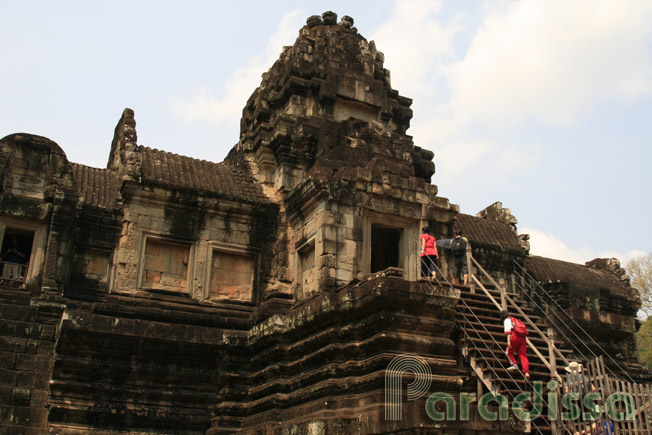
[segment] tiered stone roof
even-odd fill
[[[454,229],[462,229],[464,236],[468,238],[472,245],[477,246],[481,245],[498,247],[505,251],[521,252],[523,249],[515,232],[508,226],[500,222],[460,213],[457,217],[457,222]]]
[[[208,195],[248,202],[268,202],[259,184],[244,170],[218,163],[193,158],[139,145],[138,150],[142,157],[142,170],[141,183],[177,189],[185,189]],[[83,202],[92,206],[112,210],[119,208],[121,177],[119,172],[108,169],[97,168],[75,163],[71,164],[77,192]]]
[[[120,178],[116,172],[105,169],[92,167],[76,163],[71,163],[73,175],[75,181],[74,185],[78,194],[84,203],[96,207],[112,210],[120,208],[119,202]]]
[[[539,281],[543,283],[550,282],[557,282],[566,283],[578,292],[586,294],[592,294],[597,290],[611,293],[611,295],[627,299],[636,299],[638,296],[617,274],[609,270],[599,269],[575,263],[537,256],[532,256],[528,261],[528,269],[533,276]]]
[[[142,183],[157,185],[173,188],[187,189],[210,195],[250,202],[268,202],[259,184],[244,170],[223,164],[193,158],[143,146],[138,146],[138,151],[142,157]]]

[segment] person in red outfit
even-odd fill
[[[431,233],[429,227],[422,227],[422,234],[420,237],[421,247],[421,251],[420,255],[421,259],[421,275],[425,278],[435,278],[436,270],[436,263],[438,255],[435,238]]]
[[[504,331],[507,336],[507,346],[506,353],[512,365],[507,370],[512,371],[518,369],[518,364],[514,355],[515,351],[518,356],[520,361],[522,370],[526,379],[530,379],[529,361],[527,357],[527,343],[525,335],[517,334],[514,330],[514,318],[510,316],[507,311],[501,311],[501,319],[504,324]]]

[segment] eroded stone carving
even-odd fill
[[[501,202],[495,202],[475,215],[482,218],[491,220],[502,223],[508,226],[516,233],[517,231],[516,226],[518,222],[515,216],[513,216],[510,209],[504,208]]]

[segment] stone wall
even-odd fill
[[[45,434],[48,420],[49,391],[58,319],[61,312],[56,306],[34,300],[27,290],[2,288],[0,292],[0,348],[0,433]]]
[[[106,291],[108,288],[108,284],[112,255],[112,251],[92,250],[80,250],[74,252],[70,282],[70,286],[93,287]]]
[[[225,378],[230,374],[222,362],[226,351],[246,339],[246,332],[251,324],[252,310],[243,307],[228,310],[188,303],[174,296],[143,299],[109,294],[103,302],[72,303],[68,306],[60,327],[60,334],[55,351],[56,358],[51,376],[48,427],[50,433],[65,434],[112,433],[116,434],[147,433],[179,433],[200,434],[207,430]]]
[[[211,290],[211,284],[216,284],[213,266],[220,252],[242,260],[239,264],[249,271],[248,290],[232,299],[252,303],[257,296],[253,294],[253,283],[263,279],[264,268],[253,267],[258,266],[262,253],[270,249],[265,243],[273,232],[268,231],[262,240],[259,233],[251,230],[263,227],[273,231],[274,222],[262,223],[263,216],[252,207],[195,194],[192,198],[193,206],[189,205],[190,193],[180,197],[172,191],[157,187],[142,190],[132,187],[124,190],[126,200],[122,230],[116,254],[117,264],[114,291],[129,292],[140,289],[173,291],[177,289],[195,299],[202,300],[207,298],[229,300],[228,294],[235,290]],[[154,255],[163,247],[165,256],[159,257]]]
[[[246,433],[319,433],[348,434],[413,432],[418,427],[433,427],[433,423],[425,413],[425,400],[406,404],[400,420],[392,421],[385,419],[386,371],[391,361],[399,355],[421,355],[433,368],[434,376],[430,391],[446,391],[454,395],[475,389],[467,370],[459,370],[454,357],[455,344],[451,337],[454,327],[454,309],[459,293],[452,289],[434,289],[427,285],[396,278],[381,277],[346,286],[334,293],[323,292],[288,311],[256,325],[250,330],[245,350],[226,352],[224,364],[229,367],[239,367],[238,375],[231,378],[232,384],[224,392],[216,409],[217,415],[208,434]],[[451,422],[440,425],[440,433],[451,433],[461,430],[459,423]],[[486,423],[483,430],[491,430]]]

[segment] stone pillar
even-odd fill
[[[61,298],[62,294],[64,281],[67,275],[67,269],[70,263],[69,260],[71,250],[69,245],[70,241],[66,236],[68,229],[74,221],[74,216],[75,204],[69,199],[64,198],[62,194],[57,194],[54,201],[45,252],[41,293],[46,294],[55,295]]]

